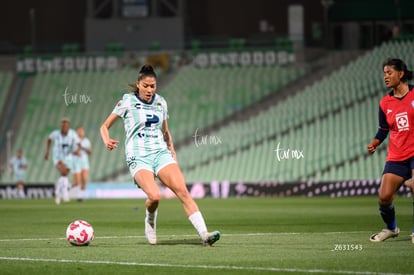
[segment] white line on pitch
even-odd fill
[[[20,261],[43,262],[68,263],[95,264],[115,265],[130,266],[158,267],[181,268],[205,269],[224,270],[234,270],[257,271],[291,272],[312,273],[342,274],[369,275],[404,275],[400,273],[382,273],[367,271],[334,270],[314,269],[283,268],[273,267],[246,267],[240,266],[208,265],[188,265],[180,264],[158,263],[151,263],[129,262],[105,261],[83,260],[55,259],[35,258],[3,257],[0,257],[0,260],[9,261]],[[414,274],[403,274],[406,275],[414,275]]]
[[[348,232],[268,232],[258,233],[246,233],[222,234],[223,237],[244,236],[269,236],[288,235],[311,234],[333,234],[331,235],[340,234],[353,234],[366,233],[371,231],[352,231]],[[0,239],[0,242],[27,241],[42,241],[61,240],[65,240],[65,238],[32,238],[10,239]],[[135,236],[95,236],[95,239],[110,239],[117,238],[121,239],[134,238],[143,238],[145,235],[137,235]],[[158,237],[197,237],[197,234],[192,234],[176,235],[172,234],[170,235],[158,235]]]

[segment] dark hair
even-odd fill
[[[145,77],[152,77],[157,78],[157,77],[152,66],[147,64],[146,64],[142,66],[138,74],[137,80],[139,81]]]
[[[146,77],[153,77],[156,79],[157,77],[155,72],[152,66],[150,65],[146,64],[142,66],[139,72],[137,77],[137,81],[139,81]],[[129,92],[134,93],[138,92],[138,88],[137,88],[135,83],[133,84],[127,84],[132,88]]]
[[[396,58],[388,58],[383,64],[383,68],[386,66],[390,66],[394,68],[395,70],[399,71],[403,71],[404,73],[403,78],[402,76],[401,81],[406,82],[409,80],[411,80],[413,77],[413,72],[407,69],[407,65],[400,59]]]

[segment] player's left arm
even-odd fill
[[[167,145],[167,146],[171,153],[174,159],[177,160],[172,138],[171,134],[169,130],[167,120],[163,120],[162,127],[162,129],[163,137]]]
[[[83,148],[82,148],[88,155],[92,154],[92,149],[91,144],[88,138],[87,142],[87,146]]]
[[[73,153],[75,155],[80,156],[81,154],[81,152],[82,148],[80,139],[78,138],[76,134],[75,134],[73,138],[74,138],[75,145],[74,148],[75,146]]]
[[[27,169],[28,167],[28,163],[25,157],[23,160],[23,162],[21,166],[22,169]]]

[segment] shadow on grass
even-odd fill
[[[202,243],[200,239],[191,239],[179,240],[176,239],[172,240],[159,240],[157,243],[157,245],[193,245],[202,246]]]

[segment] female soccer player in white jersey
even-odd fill
[[[73,169],[73,154],[80,154],[80,142],[78,137],[75,131],[70,128],[70,120],[64,117],[61,121],[61,130],[54,130],[49,136],[46,142],[45,160],[48,160],[49,156],[49,152],[51,144],[53,143],[53,162],[60,174],[60,178],[58,180],[55,185],[55,200],[56,204],[60,204],[61,200],[65,202],[69,202],[69,190],[70,186],[69,182],[68,177],[69,172]]]
[[[82,201],[85,197],[85,192],[87,183],[89,176],[89,156],[92,152],[91,144],[89,139],[85,135],[85,130],[83,126],[79,126],[76,128],[76,132],[79,138],[80,142],[81,149],[79,155],[73,155],[74,172],[73,170],[74,178],[72,189],[76,190],[75,191],[75,196],[77,197],[77,201]]]
[[[220,237],[220,231],[208,232],[204,219],[196,203],[188,192],[183,175],[177,163],[172,139],[167,122],[168,115],[167,110],[167,104],[164,98],[156,93],[156,75],[151,65],[144,65],[139,72],[133,91],[127,94],[117,103],[114,109],[100,128],[101,136],[107,149],[112,150],[116,148],[119,141],[112,139],[109,135],[109,129],[120,117],[123,121],[126,134],[125,147],[127,164],[135,182],[147,194],[146,207],[145,230],[147,240],[151,244],[157,244],[156,227],[157,211],[160,199],[160,191],[154,177],[157,176],[163,184],[170,188],[179,198],[190,221],[197,231],[205,246],[214,244]]]

